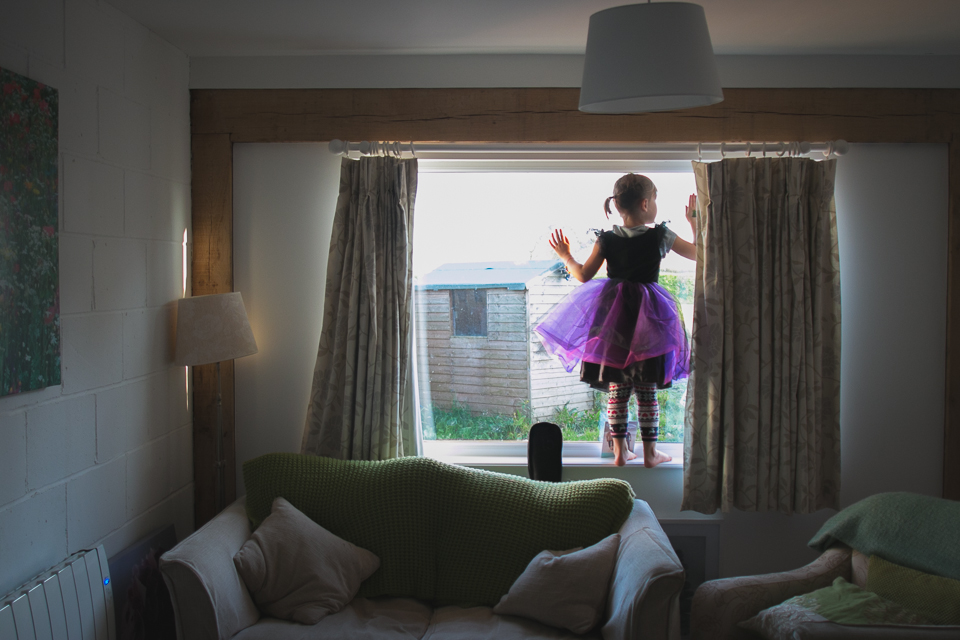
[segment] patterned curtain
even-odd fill
[[[413,300],[411,260],[414,204],[416,195],[418,170],[417,159],[403,160],[395,157],[366,157],[359,160],[342,160],[340,186],[328,260],[323,323],[301,452],[340,459],[382,460],[404,455],[401,422],[406,412],[410,367],[410,338]]]
[[[731,510],[809,513],[822,508],[839,508],[840,476],[840,281],[834,191],[836,160],[816,161],[798,158],[739,158],[711,164],[693,162],[700,206],[692,346],[692,369],[685,420],[684,465],[684,494],[682,508],[707,513]]]

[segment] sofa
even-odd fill
[[[900,600],[901,594],[889,594],[879,589],[884,585],[871,572],[894,563],[900,574],[911,574],[915,582],[908,584],[902,576],[898,578],[909,600],[919,594],[922,607],[929,608],[933,590],[928,594],[921,593],[932,580],[939,583],[960,580],[960,502],[902,492],[875,494],[848,507],[828,520],[808,545],[823,553],[808,565],[789,571],[752,576],[744,576],[708,581],[698,586],[692,602],[690,640],[753,640],[768,636],[741,626],[764,611],[771,611],[789,599],[823,589],[828,589],[840,579],[868,591],[877,591],[888,599]],[[953,622],[939,621],[934,624],[838,624],[825,620],[780,622],[777,635],[790,625],[790,640],[956,640],[960,639],[960,594],[953,583],[952,603],[934,604],[931,610],[942,614],[951,608]]]
[[[245,495],[161,557],[160,567],[171,595],[179,640],[236,638],[240,640],[334,638],[423,639],[585,638],[679,640],[679,598],[684,582],[683,568],[648,504],[635,498],[629,484],[613,479],[551,483],[450,465],[426,458],[406,458],[381,462],[344,461],[290,454],[270,454],[244,463]],[[328,532],[379,557],[379,568],[363,582],[346,606],[310,625],[275,618],[260,612],[233,559],[274,512],[279,502],[287,502]],[[525,617],[494,613],[499,601],[546,550],[592,549],[616,533],[620,535],[606,589],[600,589],[599,623],[581,635]]]

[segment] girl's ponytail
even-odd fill
[[[607,218],[609,218],[612,212],[610,208],[610,201],[615,199],[614,195],[605,199],[604,204],[604,210]]]

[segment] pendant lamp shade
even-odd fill
[[[595,13],[590,18],[579,107],[581,111],[593,113],[630,113],[675,110],[714,104],[723,101],[723,96],[704,11],[700,5],[678,2],[656,2],[615,7]]]

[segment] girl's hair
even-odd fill
[[[652,198],[656,190],[654,183],[647,177],[642,175],[629,173],[618,179],[614,186],[614,195],[607,198],[604,202],[604,209],[608,219],[611,214],[610,201],[614,200],[617,207],[624,211],[632,211],[639,206],[644,199]]]

